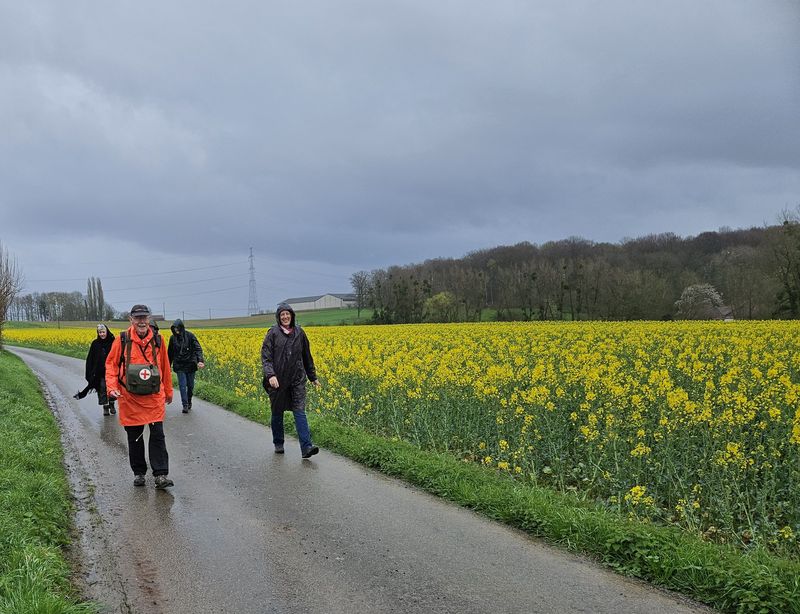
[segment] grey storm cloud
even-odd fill
[[[330,268],[329,281],[345,291],[349,270],[370,269],[526,240],[539,243],[578,235],[599,242],[659,232],[693,234],[723,226],[740,227],[774,222],[782,209],[800,204],[800,127],[796,119],[799,97],[800,5],[791,0],[643,3],[631,1],[521,2],[276,2],[63,3],[43,0],[0,6],[0,177],[1,239],[24,257],[21,265],[37,270],[49,243],[69,247],[74,237],[102,236],[146,210],[162,231],[129,233],[127,239],[140,249],[189,262],[239,256],[253,245],[273,270],[283,261]],[[57,277],[87,276],[77,264]],[[319,279],[307,278],[306,293],[322,290]],[[62,262],[86,261],[73,255]]]

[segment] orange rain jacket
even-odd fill
[[[145,395],[130,394],[120,383],[118,377],[125,381],[124,366],[119,363],[123,351],[120,336],[115,338],[106,360],[106,384],[109,395],[113,391],[119,391],[121,395],[118,399],[119,421],[123,426],[134,426],[163,421],[165,416],[165,402],[171,402],[173,397],[172,376],[167,351],[162,339],[161,347],[156,348],[157,358],[155,362],[150,355],[152,350],[150,343],[153,335],[152,327],[144,339],[140,338],[134,327],[130,326],[126,335],[133,341],[131,351],[131,364],[150,363],[157,364],[160,372],[161,380],[160,390],[156,393]]]

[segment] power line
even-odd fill
[[[346,273],[341,274],[327,273],[300,268],[283,265],[281,265],[281,270],[296,273],[304,273],[314,275],[320,277],[341,278],[341,275],[346,275]]]
[[[122,292],[132,290],[157,288],[162,287],[170,287],[180,285],[185,285],[197,283],[205,283],[211,281],[233,279],[243,277],[243,274],[236,274],[236,275],[207,278],[196,280],[180,282],[174,282],[166,284],[152,285],[128,288],[119,288],[104,290],[105,293],[112,292]]]
[[[166,299],[182,298],[186,297],[203,295],[242,289],[247,288],[247,286],[238,286],[236,287],[226,288],[195,293],[168,296],[148,297],[138,297],[131,299],[114,299],[115,302],[121,302],[123,303],[135,301],[158,301],[158,300],[162,301]]]
[[[93,275],[102,279],[120,279],[140,277],[151,277],[155,275],[162,275],[187,272],[208,270],[233,266],[240,266],[242,262],[234,262],[225,264],[174,270],[168,271],[155,271],[147,273],[109,276],[105,275]],[[333,279],[341,279],[346,273],[341,274],[329,273],[301,268],[288,265],[281,265],[281,271],[288,274],[271,274],[271,277],[281,278],[289,280],[294,279],[292,274],[303,273],[320,277],[327,277]],[[37,279],[26,279],[27,282],[36,283],[47,283],[71,281],[86,281],[87,277],[81,277],[79,278]]]
[[[239,262],[210,266],[167,271],[152,271],[147,273],[111,276],[96,276],[106,279],[117,279],[137,277],[153,277],[151,276],[196,271],[207,270],[232,266],[241,266],[242,262]],[[75,281],[86,281],[85,277],[79,278],[45,279],[32,279],[26,281],[39,283],[50,282]]]

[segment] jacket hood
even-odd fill
[[[108,327],[108,326],[103,323],[97,324],[97,339],[100,340],[105,344],[110,345],[113,341],[115,337],[114,335]],[[103,341],[99,335],[99,331],[100,327],[104,327],[107,333],[106,337]]]
[[[280,303],[277,308],[275,315],[277,323],[280,324],[280,312],[285,311],[289,311],[291,315],[290,327],[295,327],[295,312],[289,304],[285,303]]]
[[[170,329],[173,334],[182,334],[185,329],[184,323],[183,323],[182,319],[176,319],[171,326]]]

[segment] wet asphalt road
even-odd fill
[[[104,418],[94,393],[77,402],[70,396],[84,386],[82,361],[23,348],[8,348],[23,358],[39,377],[62,426],[67,465],[77,506],[79,581],[88,597],[104,604],[106,612],[167,613],[423,613],[653,613],[709,612],[687,600],[604,570],[592,562],[555,549],[323,450],[311,460],[302,460],[296,440],[287,440],[287,454],[274,455],[269,430],[196,398],[191,414],[181,414],[178,390],[164,422],[174,488],[157,492],[149,474],[146,488],[134,488],[128,460],[125,435],[115,416]]]

